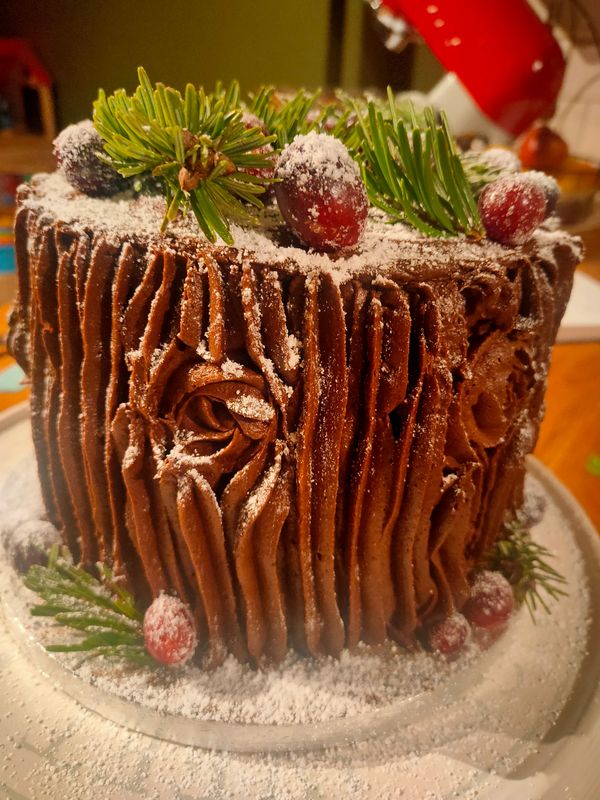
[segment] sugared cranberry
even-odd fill
[[[500,174],[513,173],[518,173],[521,169],[521,163],[518,157],[512,151],[502,147],[490,147],[480,153],[478,157],[479,162],[490,168],[498,170]]]
[[[247,111],[243,111],[242,116],[242,121],[246,129],[259,128],[264,135],[268,135],[267,129],[263,121],[256,115],[251,112]]]
[[[54,154],[58,164],[69,183],[77,190],[91,196],[107,196],[124,190],[130,186],[131,182],[123,178],[111,167],[100,160],[97,154],[103,152],[103,142],[91,120],[85,120],[64,129],[54,140]]]
[[[455,612],[443,620],[433,625],[428,634],[428,640],[430,648],[436,653],[443,656],[449,661],[456,659],[463,650],[470,637],[470,627],[465,617],[461,613]]]
[[[474,628],[479,628],[492,633],[498,633],[505,628],[513,612],[514,604],[513,592],[510,584],[501,573],[492,571],[481,571],[476,577],[471,589],[470,597],[462,608],[462,613]]]
[[[534,490],[529,490],[526,495],[523,504],[517,514],[517,518],[520,524],[527,528],[535,526],[543,519],[545,512],[547,503],[546,498],[542,493]]]
[[[297,237],[308,246],[321,251],[353,246],[358,242],[364,230],[368,209],[367,194],[357,166],[342,143],[333,136],[313,132],[298,136],[283,151],[277,166],[275,192],[279,207],[284,218]]]
[[[546,125],[536,124],[525,133],[519,147],[518,154],[523,165],[529,169],[544,170],[552,170],[559,169],[569,154],[566,142],[556,133]]]
[[[479,211],[482,222],[489,237],[498,242],[508,245],[523,244],[546,217],[546,198],[543,191],[535,180],[529,179],[526,173],[515,175],[504,175],[485,187],[479,198]]]
[[[193,619],[189,610],[178,598],[162,593],[154,600],[147,610],[144,616],[143,627],[144,643],[149,654],[158,662],[165,665],[181,665],[190,660],[194,653],[197,645],[197,639]]]
[[[541,171],[532,170],[526,173],[526,177],[535,182],[543,192],[546,200],[546,217],[555,211],[560,195],[560,188],[558,183],[555,178]]]
[[[0,536],[9,560],[17,572],[24,573],[33,565],[45,565],[48,560],[48,552],[53,545],[60,543],[61,539],[59,532],[50,522],[42,520],[30,520],[22,523],[13,529],[9,529],[0,532]]]

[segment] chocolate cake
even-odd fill
[[[41,484],[49,518],[59,529],[77,561],[112,563],[145,606],[162,592],[177,594],[192,610],[205,664],[219,663],[229,652],[257,663],[281,661],[290,646],[315,656],[336,653],[359,642],[412,641],[421,628],[462,608],[469,593],[470,576],[522,500],[525,459],[537,440],[550,353],[581,252],[577,239],[542,226],[525,245],[508,247],[483,239],[431,239],[401,225],[389,226],[371,210],[363,239],[351,253],[317,254],[295,245],[276,214],[266,211],[258,229],[233,228],[235,247],[210,244],[188,218],[181,218],[161,236],[162,200],[146,196],[84,197],[57,174],[37,177],[20,192],[16,222],[19,293],[11,321],[10,348],[31,380],[31,418]]]

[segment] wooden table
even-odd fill
[[[596,527],[600,531],[600,478],[593,476],[586,468],[586,463],[591,454],[600,454],[600,343],[557,344],[554,349],[546,399],[546,416],[542,425],[535,455],[553,471],[560,480],[574,495],[591,518]],[[17,394],[0,394],[0,411],[27,397],[27,389]],[[0,306],[0,342],[6,332],[6,316],[8,305]],[[585,270],[600,278],[600,255],[597,262],[586,262]],[[0,370],[9,363],[9,356],[0,355]],[[0,354],[4,350],[0,344]],[[0,296],[0,302],[6,299]]]
[[[546,398],[546,414],[541,429],[535,455],[554,472],[559,479],[573,494],[590,517],[596,527],[600,532],[600,478],[594,476],[586,468],[586,462],[592,454],[600,454],[600,343],[557,344],[553,351]]]
[[[592,453],[600,455],[600,342],[587,343],[562,344],[554,346],[546,397],[546,414],[541,429],[535,455],[551,469],[559,479],[574,495],[600,532],[600,478],[594,476],[586,468],[586,463]],[[580,269],[600,281],[600,227],[582,233],[586,251],[586,259]]]

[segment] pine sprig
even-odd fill
[[[212,94],[188,84],[183,94],[158,82],[154,87],[142,67],[138,71],[139,86],[131,96],[121,89],[108,97],[102,89],[94,105],[94,123],[104,142],[105,160],[124,177],[148,175],[161,178],[167,202],[163,231],[180,211],[192,210],[202,230],[211,242],[220,237],[229,244],[233,243],[229,223],[230,218],[235,217],[252,220],[247,206],[262,207],[260,198],[269,182],[266,177],[245,171],[270,167],[270,154],[259,151],[271,142],[274,137],[266,137],[258,127],[247,129],[243,122],[239,86],[235,81],[228,88],[218,85]]]
[[[361,133],[360,128],[356,123],[359,115],[363,118],[368,117],[369,104],[387,120],[392,120],[392,110],[396,119],[402,119],[410,128],[416,122],[419,127],[423,127],[425,120],[423,112],[415,108],[411,99],[395,96],[390,103],[390,89],[386,98],[376,95],[352,96],[339,89],[336,94],[336,103],[329,116],[335,121],[330,133],[341,140],[352,153],[360,154]]]
[[[482,160],[480,153],[465,152],[460,155],[463,168],[474,195],[477,198],[485,186],[497,180],[503,173],[503,169],[499,166],[495,166]]]
[[[359,164],[371,203],[385,212],[392,220],[407,223],[429,236],[445,237],[463,234],[479,237],[483,232],[474,195],[464,170],[444,116],[438,125],[432,109],[423,109],[423,125],[413,111],[411,123],[406,121],[405,113],[399,114],[392,91],[388,89],[389,114],[384,114],[379,106],[370,100],[365,111],[355,102],[357,140],[349,141],[351,152]]]
[[[563,587],[567,584],[566,579],[549,564],[552,554],[544,546],[534,542],[529,531],[517,520],[505,526],[504,535],[496,541],[488,557],[488,568],[502,572],[512,585],[517,602],[526,604],[532,619],[535,621],[535,613],[540,606],[549,614],[550,609],[541,592],[554,600],[567,594]]]
[[[103,159],[125,177],[136,177],[141,186],[158,181],[167,199],[162,231],[182,212],[192,211],[207,238],[233,244],[229,221],[236,218],[248,223],[255,222],[252,210],[262,208],[261,196],[273,179],[264,176],[278,152],[297,136],[315,130],[328,133],[343,141],[360,167],[371,204],[386,212],[391,222],[401,221],[430,236],[484,235],[475,200],[484,185],[498,176],[493,170],[458,154],[443,113],[438,123],[432,109],[417,110],[409,100],[396,98],[388,87],[388,98],[352,98],[340,92],[333,102],[324,102],[319,91],[310,94],[303,89],[289,96],[279,94],[274,87],[263,86],[245,102],[236,81],[227,86],[218,84],[212,93],[188,84],[183,93],[159,83],[153,86],[143,68],[138,69],[139,86],[131,96],[121,89],[109,96],[101,89],[94,105],[94,123],[104,142]],[[243,119],[244,107],[261,119],[261,125],[250,129]]]
[[[44,601],[32,607],[31,612],[33,616],[52,617],[57,625],[67,627],[84,635],[82,639],[68,644],[55,644],[45,647],[49,652],[85,652],[90,657],[101,655],[123,658],[140,665],[151,665],[155,663],[145,649],[142,631],[142,615],[136,607],[133,596],[115,580],[111,570],[105,565],[98,565],[100,581],[82,568],[74,565],[67,549],[54,546],[50,551],[47,566],[32,565],[24,577],[24,584]]]
[[[326,121],[335,113],[335,104],[319,104],[320,93],[320,89],[309,95],[303,88],[288,97],[280,95],[273,86],[262,86],[256,93],[249,95],[248,110],[260,119],[269,133],[275,137],[275,148],[280,150],[297,136],[315,130],[323,130]]]

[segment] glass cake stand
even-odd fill
[[[574,541],[573,551],[585,575],[588,608],[580,607],[587,642],[575,660],[558,667],[560,640],[556,643],[556,661],[551,651],[540,653],[539,675],[532,676],[531,653],[516,637],[526,621],[516,619],[514,636],[511,628],[495,645],[453,672],[432,690],[421,691],[367,713],[301,724],[273,724],[239,723],[166,714],[111,693],[83,679],[61,661],[47,653],[27,624],[22,608],[17,607],[5,564],[0,579],[5,619],[25,658],[36,665],[46,679],[79,702],[82,706],[123,727],[168,742],[233,753],[278,753],[340,747],[375,739],[379,742],[399,733],[407,740],[414,736],[415,749],[423,748],[423,730],[435,720],[450,719],[467,707],[462,724],[469,726],[468,707],[479,703],[478,691],[490,707],[499,709],[514,702],[522,719],[502,723],[503,759],[511,758],[510,795],[506,786],[498,793],[480,795],[498,798],[530,797],[591,799],[600,796],[600,772],[592,755],[600,745],[600,541],[589,520],[558,481],[536,459],[530,459],[528,469],[543,491],[556,516],[558,536]],[[0,450],[8,456],[0,468],[0,479],[31,451],[27,407],[21,407],[0,418]],[[479,727],[476,715],[472,722],[475,734],[486,737],[491,718]],[[549,665],[565,674],[553,675]],[[555,622],[559,628],[563,623],[559,613]],[[517,786],[527,788],[528,794],[521,794]],[[492,775],[495,766],[485,763]],[[537,710],[536,697],[543,695]],[[523,745],[536,741],[534,748]],[[510,668],[511,678],[504,677]],[[565,554],[571,550],[567,542]]]

